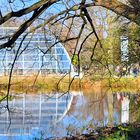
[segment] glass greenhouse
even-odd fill
[[[14,45],[12,49],[7,48],[3,49],[0,50],[0,75],[8,75],[12,67],[15,58],[16,56],[16,61],[15,61],[13,70],[13,74],[25,75],[37,73],[45,74],[52,73],[68,73],[74,70],[71,64],[71,60],[67,52],[61,43],[58,42],[55,37],[51,36],[52,35],[47,35],[41,32],[36,32],[35,34],[31,33],[26,36],[23,42],[22,41],[25,34],[24,34],[18,38]],[[13,27],[1,27],[0,30],[0,35],[1,37],[0,44],[2,44],[9,38],[8,36],[12,34],[15,30],[17,28]],[[3,36],[7,36],[4,39]]]

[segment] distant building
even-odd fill
[[[71,63],[71,60],[67,52],[63,46],[54,36],[47,33],[44,34],[43,31],[37,32],[28,34],[23,42],[19,51],[18,56],[15,62],[13,70],[13,74],[26,75],[40,73],[40,74],[57,73],[68,73],[73,72],[73,67]],[[3,49],[0,50],[0,75],[8,75],[12,66],[12,64],[16,55],[18,48],[19,47],[25,33],[19,37],[15,43],[12,49],[7,48]],[[10,35],[14,33],[14,31],[18,28],[14,27],[0,27],[0,44],[2,44],[8,40]],[[6,36],[6,38],[2,37]]]
[[[129,58],[128,59],[129,54],[128,43],[128,37],[126,36],[121,36],[121,61],[124,62],[128,62]]]

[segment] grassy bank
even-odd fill
[[[139,92],[140,90],[140,77],[134,78],[127,77],[123,77],[121,78],[110,78],[102,80],[102,82],[104,86],[112,88],[113,91],[122,91]]]
[[[13,76],[11,82],[11,90],[18,91],[27,92],[44,91],[49,91],[47,92],[56,91],[66,91],[70,89],[71,90],[79,90],[81,87],[81,81],[78,79],[73,80],[69,78],[69,76],[64,77],[64,76],[53,75],[50,75],[46,76],[37,76],[39,77],[33,76]],[[2,90],[6,90],[8,88],[8,84],[9,78],[8,76],[2,76],[4,77],[0,77],[0,89]]]
[[[47,76],[38,76],[40,77],[32,76],[14,76],[12,77],[11,86],[11,90],[25,92],[45,91],[49,92],[54,91],[62,91],[75,90],[77,91],[81,89],[84,90],[90,90],[92,91],[97,89],[98,88],[106,88],[111,89],[114,91],[130,91],[139,92],[140,86],[140,77],[136,78],[107,78],[101,79],[97,81],[95,80],[96,81],[91,80],[88,78],[79,79],[77,78],[72,81],[72,79],[67,76],[66,77],[58,75],[49,75]],[[2,76],[4,77],[0,77],[0,89],[2,90],[6,90],[8,86],[9,77],[7,76]]]

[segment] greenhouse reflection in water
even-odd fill
[[[38,130],[42,128],[49,129],[64,117],[70,107],[71,102],[73,98],[73,95],[69,94],[64,94],[62,97],[61,93],[51,94],[47,95],[43,94],[37,95],[29,95],[23,94],[19,96],[15,96],[14,100],[9,101],[10,115],[10,117],[8,111],[3,107],[6,106],[6,101],[2,102],[1,107],[2,108],[0,116],[0,135],[14,136],[27,135],[25,136],[31,135],[32,132]],[[10,128],[8,129],[9,124],[10,124]],[[9,116],[11,120],[11,122],[10,123]]]
[[[65,94],[64,93],[42,94],[38,94],[28,95],[30,94],[15,95],[15,98],[9,101],[11,125],[9,119],[9,115],[7,111],[4,107],[6,105],[6,101],[1,102],[0,125],[0,139],[4,139],[8,138],[13,139],[30,139],[39,138],[62,137],[67,136],[73,134],[81,133],[85,133],[86,128],[94,129],[99,126],[102,127],[108,125],[114,125],[122,123],[126,123],[136,121],[140,117],[137,109],[136,111],[136,107],[139,108],[139,101],[140,97],[138,94],[120,93],[104,93],[103,91],[99,93],[91,93],[89,94],[81,92],[73,92]],[[133,112],[136,115],[132,115]],[[137,102],[135,100],[137,97]]]

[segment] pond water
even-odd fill
[[[73,135],[78,134],[88,133],[92,130],[98,128],[96,127],[110,126],[122,123],[125,123],[139,121],[140,115],[139,106],[140,108],[140,94],[131,93],[123,92],[119,93],[103,92],[104,91],[96,92],[91,92],[89,93],[73,91],[69,93],[52,93],[46,94],[48,93],[28,94],[12,94],[14,97],[9,100],[9,111],[7,111],[6,106],[6,101],[1,102],[0,107],[0,140],[28,140],[45,138],[55,138]]]

